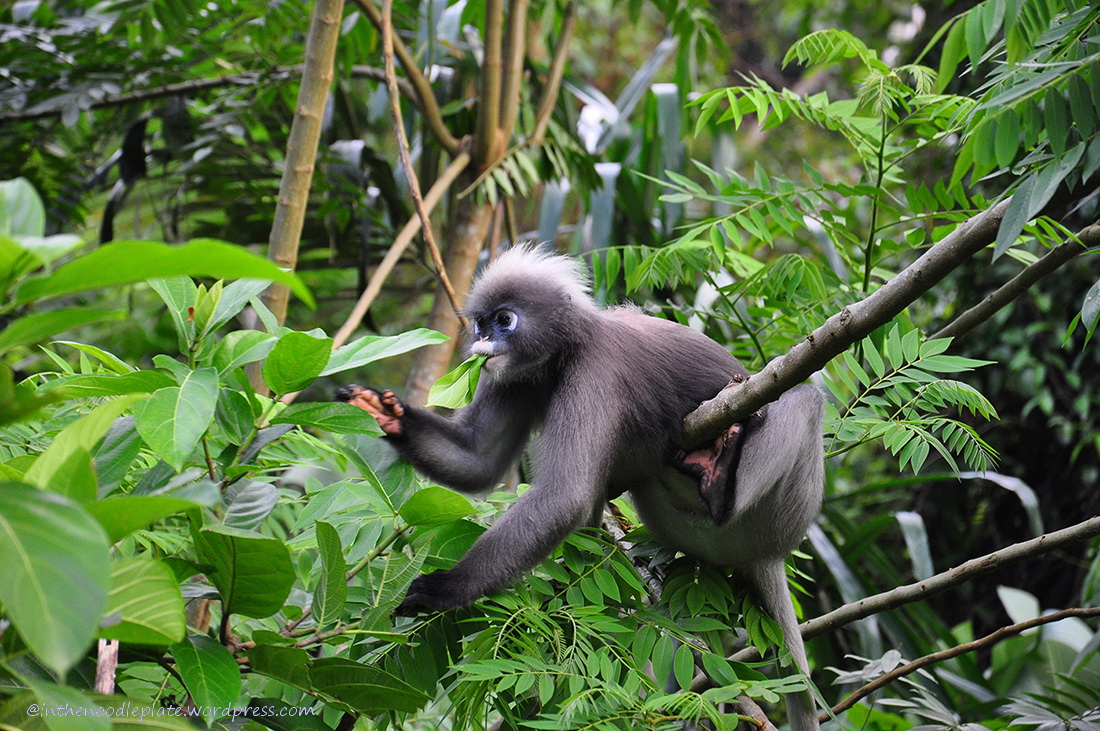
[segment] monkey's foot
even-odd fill
[[[374,417],[387,436],[398,436],[402,434],[401,418],[404,414],[404,406],[392,391],[386,390],[381,392],[354,384],[350,384],[337,389],[335,393],[336,399],[362,408]]]
[[[736,473],[745,432],[745,422],[731,425],[712,445],[699,448],[689,452],[679,451],[673,461],[674,466],[685,474],[699,479],[699,494],[716,525],[721,525],[728,519],[734,506],[736,491]]]
[[[469,584],[457,580],[450,571],[443,570],[419,576],[411,584],[405,598],[395,611],[398,616],[414,616],[419,613],[443,611],[467,605],[473,600],[467,599],[462,584]]]

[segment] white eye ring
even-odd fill
[[[503,309],[497,311],[493,316],[493,321],[502,331],[509,332],[513,331],[516,327],[518,323],[518,316],[514,311]]]

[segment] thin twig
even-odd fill
[[[536,119],[535,127],[528,142],[534,146],[542,145],[557,100],[567,60],[577,13],[577,2],[570,2],[566,7],[562,22],[561,33],[556,44],[544,87]]]
[[[374,300],[380,292],[382,285],[409,244],[421,228],[421,218],[418,211],[404,226],[395,238],[393,243],[369,281],[367,286],[346,320],[334,338],[334,349],[344,344],[359,325]],[[437,179],[423,200],[426,211],[430,213],[453,183],[470,162],[470,154],[464,151],[459,153]]]
[[[997,312],[1022,295],[1039,281],[1090,248],[1100,245],[1100,224],[1094,223],[1076,234],[1076,240],[1061,245],[1049,251],[1042,257],[1024,269],[1013,278],[989,295],[978,304],[966,311],[942,329],[931,336],[931,338],[959,337],[967,334],[976,327],[988,320]]]
[[[832,713],[837,716],[852,707],[860,700],[897,679],[910,674],[926,666],[992,645],[1007,637],[1016,635],[1035,627],[1073,617],[1089,617],[1100,616],[1100,608],[1072,608],[1056,612],[1019,623],[1003,627],[979,639],[919,658],[895,669],[856,690],[846,698],[832,708]],[[819,717],[819,721],[826,722],[831,716],[827,713],[822,713]]]
[[[381,290],[384,283],[415,236],[421,230],[421,217],[415,213],[406,223],[395,238],[386,254],[372,275],[366,287],[333,339],[333,351],[345,344],[358,327]],[[425,208],[429,214],[436,206],[450,186],[470,162],[470,156],[468,152],[463,151],[452,161],[435,182],[424,199]],[[300,392],[292,392],[283,396],[280,401],[285,405],[293,403]]]
[[[400,163],[406,178],[417,213],[420,218],[424,238],[432,257],[439,280],[446,293],[457,318],[465,329],[467,323],[459,308],[457,296],[448,277],[438,248],[435,242],[430,220],[422,198],[418,180],[412,166],[408,140],[405,134],[394,66],[394,33],[392,23],[392,0],[383,0],[382,13],[382,32],[386,82],[389,92],[391,112],[394,119]]]
[[[455,155],[460,151],[461,143],[448,129],[443,120],[438,101],[428,79],[424,76],[412,55],[403,41],[392,33],[387,34],[383,30],[382,13],[368,0],[354,0],[383,36],[389,35],[392,39],[393,49],[391,56],[395,53],[403,68],[419,99],[419,106],[429,130],[437,140],[450,154]],[[387,25],[392,28],[392,22]]]

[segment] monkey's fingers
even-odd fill
[[[400,420],[404,413],[404,406],[392,391],[388,390],[381,392],[354,384],[349,385],[338,388],[335,394],[336,398],[363,409],[376,419],[385,434],[389,436],[399,436],[402,432]]]
[[[461,598],[458,591],[452,585],[450,572],[446,571],[438,571],[433,573],[417,577],[410,586],[405,598],[395,611],[398,616],[414,616],[418,614],[452,609],[470,603]]]

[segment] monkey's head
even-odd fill
[[[491,379],[502,382],[540,379],[575,342],[585,320],[595,315],[596,307],[588,293],[588,284],[580,262],[570,258],[545,253],[532,246],[517,246],[506,251],[490,264],[475,283],[466,301],[465,313],[470,323],[470,350],[472,354],[488,356],[483,372]]]

